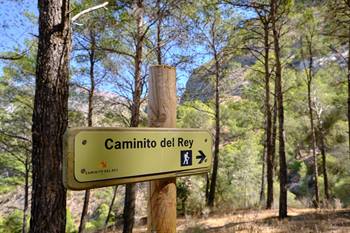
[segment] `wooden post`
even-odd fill
[[[174,67],[160,65],[150,67],[148,111],[149,127],[157,127],[176,128],[176,106],[177,102],[176,93],[176,71]],[[160,180],[151,181],[149,187],[148,216],[148,233],[176,233],[176,178],[168,178]]]

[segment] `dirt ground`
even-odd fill
[[[214,214],[204,218],[194,218],[190,217],[184,218],[179,218],[177,221],[177,232],[186,233],[227,233],[231,232],[248,233],[280,233],[284,232],[291,233],[314,233],[318,232],[337,233],[350,233],[350,209],[338,210],[325,210],[303,209],[289,209],[288,212],[289,217],[285,220],[279,221],[277,217],[278,215],[278,210],[246,210],[236,211],[223,215]],[[141,233],[146,232],[146,226],[136,226],[134,230],[135,233]],[[109,230],[108,233],[119,232],[118,230]]]

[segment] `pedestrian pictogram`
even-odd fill
[[[192,150],[185,150],[181,151],[181,166],[191,166],[192,164]]]

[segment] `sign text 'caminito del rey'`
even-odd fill
[[[212,140],[211,135],[207,130],[193,129],[175,129],[153,128],[76,128],[67,130],[65,139],[64,182],[67,188],[78,190],[134,182],[138,182],[155,179],[196,174],[208,172],[210,168],[212,156]]]

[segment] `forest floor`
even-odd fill
[[[280,221],[278,219],[278,210],[246,210],[236,211],[224,215],[216,214],[209,215],[207,218],[198,218],[190,217],[177,219],[177,232],[186,233],[227,233],[231,232],[248,233],[290,233],[294,232],[301,233],[314,233],[318,232],[337,233],[350,233],[350,209],[336,210],[293,209],[289,209],[288,212],[289,217],[287,219]],[[136,226],[134,230],[135,233],[141,233],[146,232],[146,226]],[[104,232],[113,233],[121,232],[118,230],[110,230]]]

